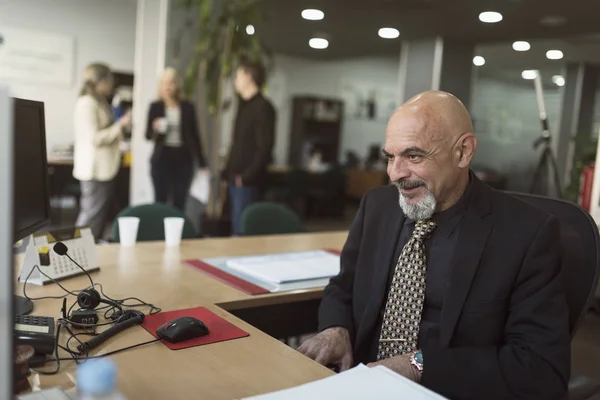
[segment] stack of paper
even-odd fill
[[[332,277],[338,274],[340,270],[340,256],[326,251],[308,251],[302,252],[288,253],[246,257],[231,259],[227,260],[227,266],[239,272],[253,277],[260,280],[280,284]]]
[[[416,400],[447,400],[446,398],[400,375],[385,367],[381,366],[370,368],[361,364],[354,368],[330,377],[289,389],[247,398],[249,400],[277,400],[281,399],[290,400],[313,399],[342,400],[364,399],[391,400],[405,399]]]
[[[330,377],[293,388],[248,398],[252,400],[277,400],[281,399],[290,400],[310,399],[345,400],[363,399],[394,400],[404,399],[417,400],[445,400],[445,398],[406,378],[382,366],[370,368],[361,364],[352,369]]]

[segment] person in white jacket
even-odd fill
[[[76,226],[90,226],[96,240],[101,240],[111,209],[111,202],[115,194],[115,178],[120,168],[121,160],[121,155],[119,147],[125,127],[131,125],[131,113],[128,112],[115,122],[110,106],[107,100],[113,90],[113,76],[109,67],[100,63],[95,63],[88,66],[84,72],[84,81],[74,110],[74,128],[75,132],[74,151],[74,163],[73,176],[80,181],[81,191],[80,212],[76,222]]]

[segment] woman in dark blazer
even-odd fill
[[[205,168],[206,164],[202,149],[196,114],[193,104],[188,101],[182,99],[182,89],[177,72],[171,68],[167,68],[161,78],[159,88],[159,100],[150,105],[147,122],[146,138],[155,142],[154,151],[151,157],[151,176],[153,182],[156,202],[166,203],[170,200],[175,207],[184,210],[186,201],[194,174],[196,168]]]

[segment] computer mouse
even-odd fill
[[[191,339],[205,336],[209,334],[209,330],[203,322],[193,317],[186,317],[188,316],[178,318],[164,324],[155,331],[160,338],[172,343],[176,343]]]

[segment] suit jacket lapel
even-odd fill
[[[405,217],[398,205],[384,214],[385,218],[381,231],[383,235],[381,245],[377,250],[377,255],[374,259],[374,264],[372,267],[374,270],[371,288],[369,292],[365,294],[370,300],[365,310],[357,333],[356,340],[357,345],[362,344],[364,339],[370,334],[384,303],[388,279],[390,271],[396,263],[394,259],[402,226]]]
[[[473,196],[470,203],[469,210],[465,216],[460,231],[455,253],[453,257],[449,278],[449,285],[442,310],[440,332],[440,344],[444,347],[448,345],[453,333],[479,264],[480,258],[491,231],[491,220],[485,216],[490,213],[490,205],[488,195],[490,189],[484,186],[484,184],[474,177]]]

